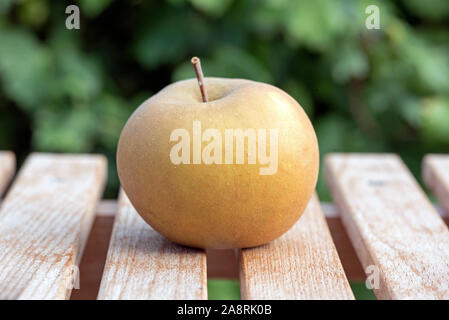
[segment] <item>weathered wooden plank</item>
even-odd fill
[[[15,156],[12,152],[4,151],[0,151],[0,196],[2,195],[11,179],[14,173],[15,169]]]
[[[121,191],[119,203],[119,212],[116,216],[107,258],[99,293],[98,299],[203,299],[207,299],[207,276],[206,255],[204,250],[183,247],[169,241],[152,229],[138,214],[123,191]]]
[[[316,195],[314,195],[300,220],[286,234],[270,243],[259,247],[240,250],[240,278],[241,298],[246,299],[355,299],[344,272]]]
[[[64,299],[69,297],[77,272],[77,268],[95,213],[95,207],[98,199],[101,195],[106,175],[106,161],[104,157],[95,155],[73,155],[33,154],[27,160],[1,206],[0,218],[0,299]]]
[[[428,187],[432,190],[438,199],[444,211],[449,215],[449,155],[442,155],[433,154],[425,156],[423,163],[423,177],[424,181]]]
[[[449,299],[449,233],[448,229],[411,174],[398,156],[390,154],[331,154],[326,159],[326,175],[336,204],[339,208],[344,225],[365,270],[369,273],[375,294],[382,299]]]

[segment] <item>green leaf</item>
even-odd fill
[[[101,123],[96,132],[102,145],[103,145],[109,149],[115,150],[120,134],[127,120],[131,114],[133,109],[123,100],[119,97],[108,94],[104,94],[95,103],[92,108],[94,108],[98,123]]]
[[[95,17],[103,12],[114,0],[79,0],[80,6],[80,10],[81,14],[84,14],[89,17]]]
[[[93,55],[88,55],[82,52],[79,47],[75,45],[78,40],[72,31],[64,29],[60,29],[53,34],[50,40],[53,51],[55,54],[55,60],[58,72],[57,77],[57,82],[55,89],[59,91],[61,95],[66,95],[77,101],[82,101],[86,102],[95,98],[100,92],[103,86],[102,71]]]
[[[142,29],[137,37],[134,52],[136,59],[145,67],[151,70],[158,66],[168,63],[173,63],[185,59],[187,54],[191,48],[200,45],[201,39],[206,38],[208,28],[203,23],[195,14],[176,11],[164,12],[159,17],[152,21]]]
[[[399,105],[401,114],[402,114],[404,120],[410,125],[415,128],[418,128],[421,124],[422,120],[421,111],[421,105],[419,99],[415,97],[410,96],[401,100]]]
[[[426,140],[431,142],[438,143],[443,143],[449,145],[449,98],[436,97],[434,98],[428,98],[423,101],[422,112],[422,128],[421,126],[422,133]]]
[[[7,14],[15,1],[16,0],[4,0],[0,1],[0,14]]]
[[[347,82],[352,78],[362,78],[366,76],[369,70],[369,66],[365,55],[360,48],[356,47],[357,46],[353,43],[346,45],[335,52],[333,56],[333,63],[332,74],[334,79],[338,82],[342,83]]]
[[[232,4],[233,0],[218,0],[220,1],[214,0],[189,0],[192,5],[197,9],[213,16],[219,16],[223,15],[228,8]]]
[[[449,57],[445,48],[434,46],[418,38],[415,38],[403,45],[403,52],[406,59],[416,70],[421,86],[437,92],[442,92],[449,93]]]
[[[92,148],[93,144],[92,137],[98,125],[87,106],[66,110],[63,109],[57,112],[52,112],[48,110],[43,110],[38,112],[36,127],[33,136],[33,146],[39,150],[65,152],[89,152]]]
[[[85,100],[92,99],[95,95],[99,93],[102,87],[102,79],[96,63],[87,57],[76,52],[71,51],[60,55],[58,55],[58,60],[61,71],[61,86],[68,95],[75,99],[80,99]]]
[[[44,0],[25,0],[20,3],[19,12],[19,17],[21,22],[25,25],[34,27],[38,27],[42,25],[46,22],[49,15],[49,10],[47,2]]]
[[[327,0],[298,0],[289,2],[285,9],[285,26],[291,39],[296,42],[316,50],[324,50],[328,48],[336,42],[336,36],[343,33],[345,30],[348,18],[343,10],[340,1],[336,0],[331,1]]]
[[[449,2],[446,0],[428,0],[424,1],[420,0],[403,0],[402,2],[410,12],[419,17],[434,20],[441,20],[445,18],[449,17]]]
[[[22,29],[2,29],[0,32],[0,74],[6,95],[16,102],[19,106],[25,110],[32,110],[38,106],[42,101],[48,88],[48,84],[51,80],[52,71],[51,64],[52,55],[48,48],[42,46],[30,32]]]

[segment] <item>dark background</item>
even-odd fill
[[[206,0],[134,1],[92,0],[74,1],[81,9],[81,30],[65,29],[65,7],[72,2],[43,0],[1,0],[0,5],[0,149],[14,150],[21,162],[31,151],[62,152],[93,152],[105,154],[109,160],[109,179],[106,196],[115,197],[119,184],[115,167],[115,149],[120,132],[129,115],[145,99],[173,81],[195,76],[188,61],[192,55],[201,56],[205,76],[242,77],[278,85],[299,101],[311,118],[318,136],[321,154],[334,151],[387,152],[399,153],[419,179],[422,156],[428,152],[449,152],[449,0],[362,1],[358,0],[237,0],[210,1]],[[380,30],[368,30],[365,26],[365,7],[373,3],[380,7]],[[326,201],[329,197],[321,176],[318,187],[321,198]]]

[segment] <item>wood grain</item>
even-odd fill
[[[104,157],[93,155],[74,155],[32,154],[27,160],[2,204],[0,215],[0,282],[0,299],[65,299],[69,297],[87,236],[94,218],[96,202],[101,195],[105,179],[107,163]]]
[[[240,264],[240,278],[241,298],[246,299],[355,299],[345,275],[316,195],[314,195],[303,215],[293,228],[280,238],[260,247],[241,250],[239,258]]]
[[[423,163],[423,177],[424,181],[429,188],[433,191],[441,205],[446,214],[449,214],[449,155],[442,155],[433,154],[425,156]]]
[[[15,169],[15,156],[12,152],[4,151],[0,151],[0,196],[2,195],[5,190],[5,189],[13,176]]]
[[[331,154],[326,159],[326,174],[335,202],[339,209],[344,225],[365,270],[370,266],[371,280],[378,275],[378,287],[373,289],[379,299],[449,299],[449,233],[448,229],[411,174],[398,156],[390,154]]]
[[[165,239],[144,222],[132,206],[124,192],[121,191],[119,203],[119,211],[116,217],[113,230],[107,259],[99,292],[98,299],[190,299],[207,299],[207,278],[206,255],[204,250],[193,249],[177,245]]]

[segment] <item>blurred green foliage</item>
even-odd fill
[[[400,154],[417,175],[423,153],[449,151],[449,2],[445,0],[366,1],[362,0],[177,0],[157,1],[77,0],[81,13],[81,30],[65,29],[65,8],[71,2],[43,0],[0,0],[0,149],[13,149],[22,160],[31,150],[63,152],[98,152],[108,155],[110,172],[107,196],[113,196],[119,186],[115,168],[115,148],[121,129],[131,112],[146,98],[173,81],[194,76],[188,60],[193,55],[201,56],[204,73],[209,76],[240,77],[271,83],[284,89],[300,102],[314,123],[322,155],[328,152],[395,152]],[[365,9],[370,3],[380,6],[380,30],[368,30],[365,26]],[[318,188],[322,198],[329,199],[321,176]]]

